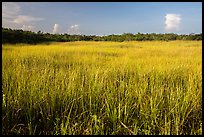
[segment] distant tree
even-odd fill
[[[2,26],[2,43],[24,43],[35,44],[45,42],[55,41],[60,42],[79,41],[115,41],[119,42],[128,41],[145,41],[160,40],[164,41],[177,40],[202,40],[202,33],[200,34],[196,34],[192,33],[188,35],[178,35],[173,33],[163,34],[158,34],[154,33],[148,34],[143,34],[139,32],[136,34],[128,33],[124,33],[121,35],[117,35],[113,34],[105,36],[87,35],[80,35],[60,34],[55,34],[45,33],[45,34],[39,30],[37,33],[29,31],[23,31],[22,29],[18,30],[7,28],[3,28]]]

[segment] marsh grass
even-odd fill
[[[155,41],[153,42],[80,42],[57,43],[31,46],[13,45],[2,45],[2,92],[3,96],[2,111],[2,133],[7,135],[14,134],[31,134],[52,135],[86,135],[90,134],[99,135],[132,135],[130,134],[142,135],[202,135],[202,52],[201,41],[177,41],[167,42]]]

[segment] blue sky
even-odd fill
[[[2,27],[6,27],[27,30],[36,31],[40,30],[44,32],[53,33],[85,34],[86,35],[104,35],[115,34],[132,33],[134,34],[139,32],[142,33],[175,33],[179,34],[200,33],[202,32],[202,2],[2,2]]]

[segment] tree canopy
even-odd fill
[[[113,41],[117,42],[130,41],[149,41],[158,40],[163,41],[182,40],[202,40],[202,33],[200,34],[195,34],[183,35],[185,34],[180,35],[172,33],[160,34],[153,33],[147,34],[149,33],[144,34],[140,33],[139,32],[135,34],[129,33],[124,33],[120,35],[116,35],[114,34],[105,36],[87,35],[80,35],[60,34],[56,34],[44,33],[40,31],[36,32],[26,31],[15,29],[6,28],[2,28],[2,43],[13,43],[11,44],[19,43],[23,43],[34,44],[46,42],[61,42],[80,41]]]

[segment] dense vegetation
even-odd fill
[[[157,33],[146,34],[136,33],[138,34],[125,33],[121,35],[114,35],[114,34],[106,36],[98,36],[92,35],[94,36],[79,35],[59,34],[52,34],[46,33],[44,34],[43,32],[39,31],[37,33],[29,31],[18,30],[14,30],[5,28],[2,28],[2,43],[24,43],[35,44],[45,42],[52,42],[50,41],[61,42],[80,41],[113,41],[117,42],[130,41],[151,41],[158,40],[162,41],[181,40],[202,40],[202,34],[179,35],[177,34],[169,33],[171,34],[155,34]]]
[[[58,135],[75,134],[89,135],[92,134],[132,135],[130,134],[143,135],[202,135],[202,41],[144,41],[142,42],[74,42],[43,44],[36,46],[26,46],[25,44],[7,45],[2,47],[2,92],[3,96],[2,105],[2,132],[7,135],[12,134]],[[34,36],[40,36],[29,32],[22,32],[22,34],[29,33]]]

